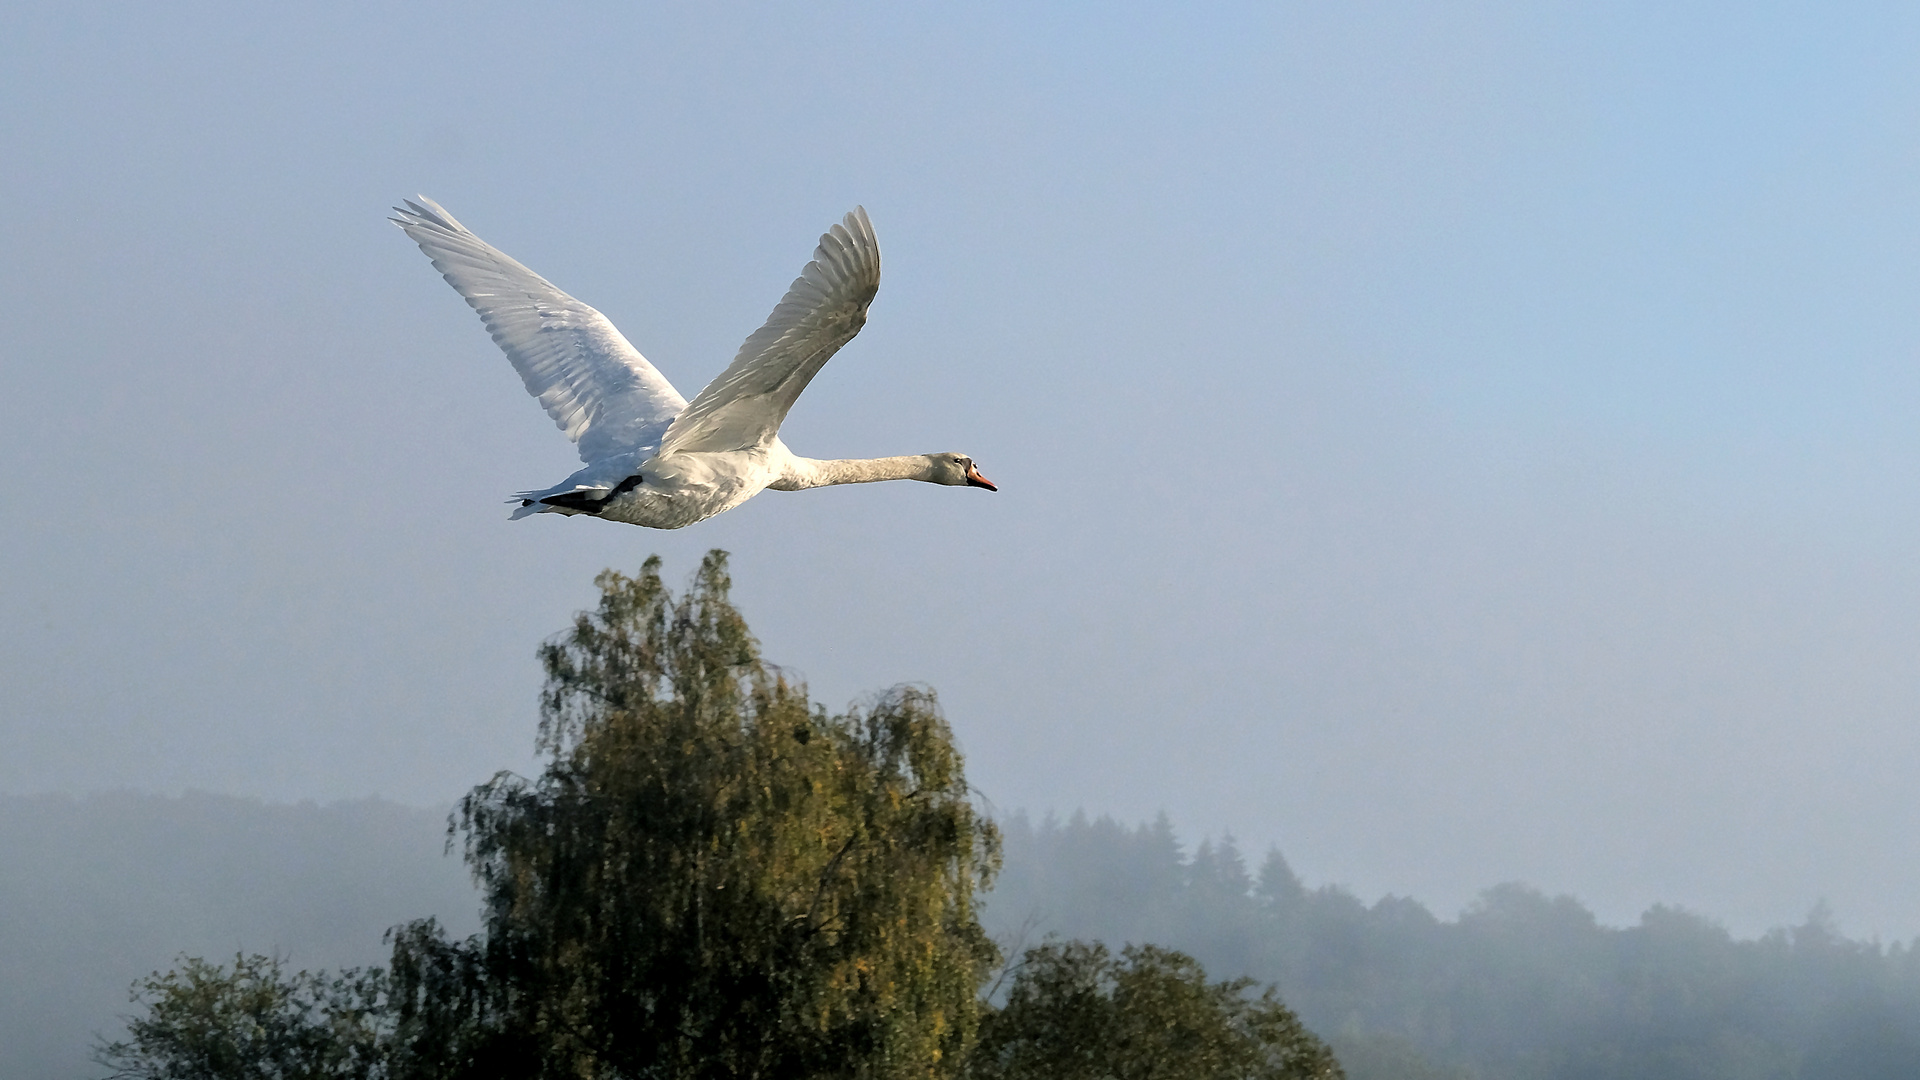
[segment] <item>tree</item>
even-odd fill
[[[537,780],[502,773],[469,793],[456,812],[467,858],[486,897],[483,934],[451,942],[429,921],[396,930],[392,975],[405,1074],[446,1077],[931,1077],[953,1075],[974,1035],[981,1007],[976,992],[998,954],[977,923],[971,897],[998,865],[997,831],[973,809],[958,753],[931,692],[902,687],[847,715],[830,716],[765,661],[729,598],[724,552],[709,553],[688,593],[676,601],[661,583],[657,557],[635,577],[603,572],[599,607],[541,650],[546,676],[539,744],[549,760]]]
[[[379,971],[349,970],[333,976],[305,971],[288,973],[279,957],[241,955],[231,969],[187,956],[167,974],[155,973],[135,984],[132,1000],[147,1007],[145,1015],[128,1019],[128,1039],[97,1046],[94,1058],[118,1080],[368,1080],[381,1075],[388,1030],[384,1020],[383,977]]]
[[[1118,960],[1100,943],[1049,942],[1026,952],[1017,970],[1004,1007],[986,1019],[968,1072],[972,1080],[1339,1080],[1343,1075],[1332,1054],[1269,989],[1249,998],[1250,979],[1209,983],[1199,963],[1181,953],[1148,945],[1127,947]]]

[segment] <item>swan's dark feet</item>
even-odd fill
[[[610,500],[644,483],[643,476],[636,474],[625,479],[604,495],[591,495],[583,493],[571,492],[549,496],[539,500],[543,504],[589,514],[598,514]],[[530,505],[529,501],[522,505]]]

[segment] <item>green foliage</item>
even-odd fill
[[[425,922],[395,933],[393,979],[410,1070],[431,1077],[933,1077],[953,1074],[978,1025],[978,986],[998,954],[976,922],[971,896],[997,866],[997,831],[973,809],[953,741],[930,692],[902,688],[849,715],[829,716],[764,661],[729,597],[724,553],[711,553],[689,592],[676,602],[650,559],[638,577],[602,573],[600,605],[541,651],[547,674],[540,742],[550,761],[537,780],[502,774],[468,794],[457,811],[469,861],[487,897],[484,934],[456,943]]]
[[[350,970],[335,976],[306,972],[288,973],[279,957],[237,956],[232,969],[184,956],[179,967],[163,975],[156,973],[136,984],[132,997],[147,1013],[128,1019],[128,1039],[98,1046],[95,1057],[118,1080],[371,1080],[382,1075],[385,1041],[382,973]]]
[[[968,1074],[975,1080],[1337,1080],[1343,1075],[1331,1052],[1268,989],[1250,998],[1251,979],[1209,983],[1200,964],[1184,954],[1151,946],[1128,946],[1116,960],[1102,944],[1052,942],[1026,952],[1003,1007],[987,1019]]]

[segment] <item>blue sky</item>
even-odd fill
[[[1308,880],[1416,896],[1446,915],[1504,879],[1576,894],[1618,923],[1663,900],[1751,932],[1797,920],[1822,896],[1852,934],[1919,935],[1920,576],[1915,567],[1920,260],[1920,16],[1901,4],[1292,4],[1171,10],[1149,5],[432,6],[66,5],[0,13],[1,459],[14,496],[0,512],[0,791],[203,788],[278,798],[448,800],[497,769],[529,767],[539,641],[591,600],[592,573],[659,553],[683,576],[708,546],[732,550],[740,599],[769,652],[835,705],[902,680],[939,688],[984,795],[1002,809],[1171,816],[1184,833],[1279,845]],[[763,497],[695,529],[659,534],[590,520],[506,522],[503,497],[570,473],[573,459],[466,308],[383,215],[417,191],[610,318],[688,395],[725,364],[840,213],[864,203],[886,253],[870,326],[816,379],[783,432],[798,453],[827,457],[961,449],[1003,486],[999,495],[901,485]]]

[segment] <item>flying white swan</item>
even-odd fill
[[[941,453],[872,459],[816,460],[795,456],[778,437],[778,428],[801,392],[832,355],[859,332],[878,286],[880,263],[877,241],[864,209],[857,207],[821,238],[813,257],[761,328],[748,338],[731,364],[689,403],[603,316],[474,235],[434,202],[421,195],[391,218],[431,259],[434,266],[478,313],[531,392],[577,447],[585,467],[551,489],[519,493],[513,519],[537,513],[584,514],[654,528],[681,528],[729,510],[766,488],[783,490],[897,479],[997,490],[963,453]]]

